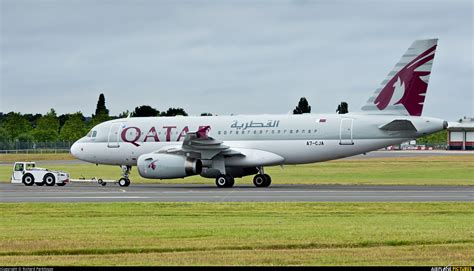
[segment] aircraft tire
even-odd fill
[[[271,181],[272,181],[270,176],[267,174],[263,174],[264,178],[265,178],[265,182],[263,187],[269,187],[271,183]]]
[[[234,178],[232,176],[221,174],[223,175],[219,175],[216,179],[216,186],[220,188],[228,188],[233,186],[235,181],[234,182]]]
[[[235,180],[232,176],[228,176],[229,180],[229,181],[226,187],[233,187],[233,186],[235,182]]]
[[[130,184],[130,180],[125,178],[120,178],[118,182],[119,186],[124,187],[128,187]]]
[[[267,183],[267,178],[263,175],[265,174],[258,174],[254,176],[253,181],[253,182],[256,187],[266,187],[269,186],[265,184]]]

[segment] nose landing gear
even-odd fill
[[[130,185],[130,182],[129,175],[132,167],[130,166],[121,166],[122,172],[122,179],[121,177],[118,181],[119,186],[124,187],[126,187]]]

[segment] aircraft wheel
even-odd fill
[[[227,187],[233,187],[234,183],[235,183],[235,179],[231,176],[228,176],[230,179]]]
[[[34,183],[34,178],[32,174],[31,174],[28,173],[23,176],[22,181],[25,186],[32,186]]]
[[[254,176],[253,182],[256,187],[267,187],[270,185],[271,181],[271,179],[269,175],[265,174],[258,174]]]
[[[130,185],[130,180],[125,178],[120,178],[118,182],[119,186],[124,187],[126,187]]]
[[[269,187],[271,183],[271,181],[272,181],[270,176],[267,174],[263,174],[265,179],[265,186],[263,187]]]
[[[217,187],[222,188],[226,188],[231,187],[234,185],[234,181],[235,182],[233,177],[228,175],[220,175],[220,176],[216,178],[216,183]]]
[[[55,178],[53,174],[46,174],[43,179],[43,182],[48,186],[54,186],[55,182]]]

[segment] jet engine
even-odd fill
[[[197,159],[191,159],[181,155],[154,153],[147,154],[144,154],[138,157],[137,163],[137,167],[140,175],[145,178],[156,179],[162,179],[183,178],[187,176],[200,174],[202,170],[202,162]]]

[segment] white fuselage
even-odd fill
[[[318,162],[341,158],[367,152],[403,142],[423,135],[433,133],[445,128],[445,122],[439,119],[420,117],[385,115],[339,114],[304,114],[302,115],[247,115],[192,117],[147,117],[118,119],[105,122],[95,126],[87,136],[77,141],[71,148],[71,153],[79,159],[93,163],[102,164],[135,166],[140,155],[174,147],[180,147],[185,136],[189,132],[193,132],[204,126],[210,126],[209,136],[221,141],[228,147],[242,151],[249,150],[256,150],[268,152],[282,157],[283,159],[272,164],[252,165],[256,166],[286,164],[298,164]],[[379,129],[385,124],[398,119],[409,120],[415,125],[416,131],[390,131]],[[225,160],[226,166],[235,167],[244,167],[249,166],[244,160],[230,157]]]

